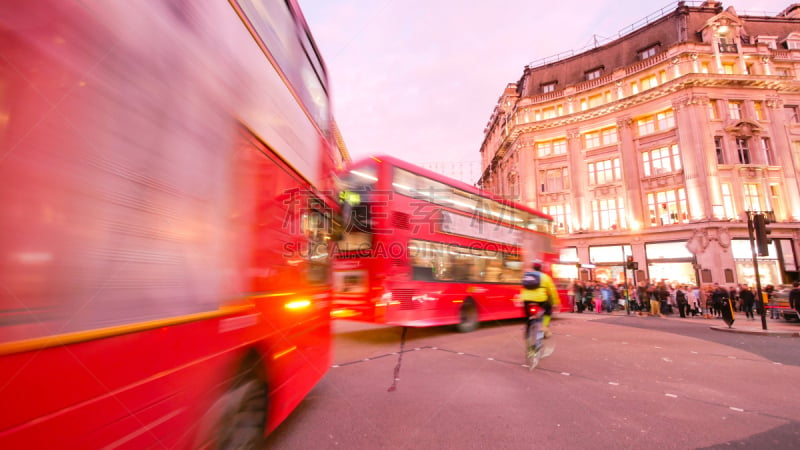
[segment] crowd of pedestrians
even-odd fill
[[[767,308],[767,315],[772,319],[781,319],[780,311],[776,303],[774,285],[767,285],[762,289],[763,301],[758,301],[755,289],[745,284],[726,287],[716,283],[702,286],[682,284],[664,280],[653,282],[642,280],[636,286],[595,281],[575,281],[572,291],[574,312],[581,313],[587,312],[610,313],[618,309],[626,309],[625,302],[629,298],[627,306],[630,313],[653,316],[678,315],[683,318],[688,317],[699,317],[710,319],[723,317],[724,307],[744,314],[746,320],[755,320],[755,315],[760,315],[763,308]],[[800,283],[794,283],[795,297],[800,298]],[[800,300],[792,301],[790,307],[800,307]]]

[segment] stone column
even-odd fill
[[[708,109],[709,100],[707,96],[690,94],[676,99],[673,103],[676,125],[678,129],[678,143],[681,154],[688,205],[690,212],[690,220],[701,220],[714,218],[716,213],[721,215],[721,211],[714,211],[714,207],[723,205],[713,137],[710,132]]]
[[[768,127],[774,152],[778,162],[782,167],[785,194],[784,198],[787,215],[786,219],[794,221],[800,221],[800,183],[797,173],[800,168],[796,166],[790,139],[789,127],[783,113],[783,102],[781,98],[775,97],[769,97],[766,102],[767,111],[770,121]]]
[[[577,128],[567,130],[567,148],[570,171],[570,178],[572,197],[571,205],[573,230],[584,230],[588,229],[591,223],[591,214],[590,199],[586,198],[587,188],[587,177],[586,162],[583,153],[579,130]]]
[[[641,186],[642,168],[640,165],[640,159],[634,140],[634,134],[632,128],[633,121],[628,115],[618,119],[616,123],[619,141],[619,146],[625,193],[626,210],[628,214],[627,220],[629,228],[634,229],[633,225],[634,221],[638,222],[640,230],[650,221],[644,215],[644,211],[643,196],[641,192]]]

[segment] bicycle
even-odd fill
[[[552,354],[554,347],[552,339],[548,339],[549,344],[545,345],[543,322],[545,309],[541,303],[533,302],[525,302],[529,313],[526,328],[526,359],[530,372],[536,367],[541,359]]]

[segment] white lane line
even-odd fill
[[[609,385],[618,386],[619,386],[619,383],[617,382],[608,382]]]
[[[673,398],[677,398],[678,396],[674,394],[666,393],[665,396]]]
[[[570,376],[570,373],[565,372],[561,372],[561,375],[568,376]]]
[[[744,409],[739,408],[731,406],[731,407],[728,408],[734,411],[740,412],[744,412]]]

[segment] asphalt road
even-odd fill
[[[584,314],[564,314],[553,323],[555,352],[530,373],[524,365],[523,321],[484,323],[478,331],[461,335],[449,327],[418,329],[383,326],[344,321],[335,322],[335,364],[300,406],[268,439],[266,449],[449,449],[612,448],[685,449],[689,448],[800,449],[800,338],[724,333],[709,329],[715,320]]]

